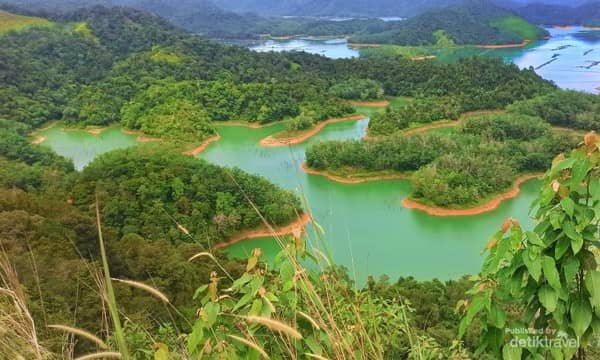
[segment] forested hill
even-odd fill
[[[422,45],[434,45],[439,43],[448,44],[449,40],[455,44],[463,45],[502,44],[516,44],[528,40],[540,39],[547,35],[545,31],[511,12],[487,2],[476,1],[465,5],[430,11],[402,22],[396,29],[376,34],[371,33],[354,36],[351,40],[358,43],[386,43],[417,46]]]
[[[515,11],[531,22],[536,24],[553,25],[569,25],[600,26],[600,1],[593,1],[577,6],[554,4],[549,4],[535,3],[516,8]]]
[[[304,16],[337,16],[366,17],[400,16],[405,17],[414,16],[428,10],[454,5],[461,4],[464,0],[424,0],[420,1],[402,0],[375,0],[371,1],[365,0],[215,0],[216,4],[226,9],[238,12],[253,12],[261,14],[283,16],[287,15]]]

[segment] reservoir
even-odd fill
[[[260,147],[259,140],[286,128],[286,123],[256,129],[239,126],[218,126],[221,140],[211,144],[199,157],[221,166],[238,167],[250,173],[263,176],[279,186],[292,190],[306,199],[310,211],[319,225],[324,229],[323,246],[331,253],[336,263],[347,268],[351,277],[363,284],[369,274],[376,277],[386,274],[393,279],[399,276],[412,276],[418,279],[449,279],[479,272],[483,259],[481,251],[488,239],[508,217],[514,217],[526,226],[533,224],[529,214],[529,205],[537,195],[541,182],[536,180],[521,185],[521,193],[517,198],[506,201],[495,211],[472,217],[436,217],[404,208],[400,201],[411,192],[411,182],[402,180],[379,181],[360,184],[340,184],[319,176],[305,174],[300,167],[306,147],[312,142],[333,139],[358,139],[364,135],[368,122],[367,118],[359,121],[341,122],[328,125],[325,129],[305,143],[286,147]],[[592,92],[600,85],[600,58],[600,31],[593,31],[582,28],[549,29],[553,38],[516,49],[484,49],[472,47],[438,50],[435,61],[446,62],[469,56],[499,56],[523,68],[533,67],[540,75],[562,87]],[[56,126],[38,134],[47,138],[42,145],[51,147],[58,153],[73,159],[77,168],[81,169],[97,155],[115,149],[137,144],[135,136],[123,134],[119,128],[111,128],[97,135],[79,131],[64,131]],[[294,39],[287,41],[269,41],[254,50],[266,51],[303,50],[334,58],[346,58],[359,56],[359,52],[349,47],[345,39],[314,40],[308,39]],[[260,247],[270,257],[280,250],[274,239],[264,238],[238,243],[227,250],[233,257],[245,257],[256,247]],[[314,234],[308,240],[316,241]],[[310,227],[307,233],[315,234]]]
[[[289,147],[261,147],[259,139],[285,129],[286,123],[255,129],[239,126],[219,126],[221,140],[211,144],[199,157],[222,166],[237,167],[251,173],[263,176],[278,185],[291,190],[306,198],[310,210],[318,224],[324,229],[323,242],[337,264],[348,268],[350,276],[363,284],[368,275],[378,276],[386,274],[393,279],[399,276],[413,276],[419,279],[449,279],[478,272],[484,258],[480,254],[488,239],[507,217],[515,217],[523,224],[531,224],[528,215],[529,206],[539,190],[540,182],[535,180],[523,184],[519,197],[504,202],[496,211],[472,217],[454,217],[440,218],[404,208],[400,201],[411,192],[411,182],[403,180],[378,181],[360,184],[340,184],[319,176],[305,174],[300,167],[306,146],[312,142],[330,139],[358,139],[364,135],[368,123],[367,119],[361,121],[333,123],[307,142]],[[112,128],[99,135],[78,131],[63,131],[57,126],[39,134],[47,138],[43,145],[52,147],[60,154],[74,159],[79,170],[99,154],[110,150],[135,145],[135,136],[122,134],[118,128]],[[233,257],[246,257],[255,247],[260,247],[270,257],[279,251],[278,246],[272,238],[246,240],[227,249]],[[309,240],[315,241],[314,231],[308,228]]]
[[[547,40],[534,42],[522,48],[499,49],[484,49],[472,46],[432,50],[437,62],[451,62],[463,57],[482,56],[498,57],[515,64],[521,68],[527,68],[532,67],[541,76],[556,83],[559,87],[595,93],[599,93],[600,81],[600,30],[594,30],[581,27],[569,28],[546,28],[552,37]],[[353,48],[344,38],[323,40],[295,38],[288,40],[269,40],[249,48],[258,51],[302,51],[334,58],[352,58],[360,56],[360,51]]]

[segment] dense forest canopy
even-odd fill
[[[354,283],[323,254],[312,254],[301,236],[292,235],[272,264],[253,251],[246,264],[228,259],[221,253],[206,250],[262,223],[257,210],[274,225],[286,225],[302,211],[299,198],[260,177],[215,165],[181,154],[181,142],[197,142],[215,134],[214,122],[236,120],[264,123],[290,119],[291,126],[299,128],[354,111],[347,100],[379,99],[383,96],[408,96],[414,99],[404,108],[393,109],[374,118],[369,141],[321,142],[307,149],[308,165],[317,169],[413,172],[414,198],[440,206],[467,206],[507,186],[518,174],[548,169],[555,155],[573,147],[579,140],[551,128],[597,129],[598,97],[559,90],[530,69],[522,70],[498,60],[470,59],[447,65],[401,58],[334,60],[302,53],[260,54],[238,47],[219,44],[180,30],[158,16],[132,9],[97,7],[54,15],[50,22],[28,19],[25,27],[16,26],[0,35],[0,289],[0,326],[10,337],[16,326],[7,324],[6,310],[22,301],[29,310],[39,329],[34,338],[46,348],[62,356],[65,344],[63,334],[45,325],[65,324],[87,329],[116,349],[122,335],[136,358],[169,358],[169,353],[190,357],[210,349],[209,358],[259,358],[262,350],[283,358],[290,354],[319,354],[350,358],[366,353],[371,358],[410,358],[427,353],[436,358],[467,358],[476,348],[483,326],[492,335],[497,321],[467,330],[464,345],[455,341],[461,315],[454,310],[472,280],[418,282],[411,278],[370,280],[364,290]],[[597,168],[587,169],[559,157],[553,180],[545,185],[542,210],[562,214],[539,217],[545,228],[535,228],[560,250],[544,249],[545,257],[565,255],[572,260],[579,252],[585,262],[585,277],[596,281],[595,259],[582,249],[583,239],[555,224],[568,216],[584,225],[586,246],[595,245],[597,224],[591,222],[598,197]],[[72,162],[30,142],[30,133],[55,119],[72,126],[119,124],[163,139],[164,143],[117,151],[100,156],[81,172],[74,171]],[[503,108],[507,111],[464,118],[450,134],[405,134],[407,128],[460,117],[465,111]],[[593,332],[576,321],[579,314],[592,317],[592,302],[599,307],[597,285],[579,285],[578,293],[587,294],[573,320],[559,309],[562,323],[575,322],[575,331]],[[544,284],[529,283],[528,291],[546,307],[559,296]],[[597,167],[597,139],[592,134],[575,156],[590,158],[580,163]],[[108,287],[114,283],[125,330],[116,327]],[[525,275],[519,238],[512,247],[518,256],[501,260],[516,267],[516,275]],[[105,347],[99,342],[76,341],[72,350],[77,356]],[[560,269],[567,285],[574,279],[573,261]],[[164,307],[149,289],[150,285],[161,290],[169,301]],[[471,312],[483,310],[482,300],[475,300]],[[493,268],[487,275],[499,274],[505,286],[504,271]],[[561,292],[560,280],[553,276],[551,285]],[[582,182],[591,185],[593,193],[583,191]],[[318,266],[303,268],[304,261],[314,261]],[[544,264],[544,277],[555,273]],[[145,283],[132,287],[124,279]],[[542,274],[538,263],[529,272]],[[504,309],[487,309],[498,316]],[[16,273],[4,264],[9,259]]]
[[[485,1],[473,1],[464,5],[432,10],[411,18],[398,24],[394,29],[379,33],[366,33],[353,36],[351,41],[359,43],[380,43],[415,46],[426,45],[442,45],[447,46],[451,44],[463,45],[474,44],[480,45],[487,44],[517,44],[527,40],[531,41],[540,39],[547,35],[544,30],[533,25],[511,12]]]
[[[491,60],[477,60],[444,65],[391,58],[382,60],[333,60],[301,53],[261,54],[237,47],[222,45],[180,31],[160,18],[131,9],[97,7],[90,10],[80,10],[58,16],[53,27],[34,27],[25,31],[11,32],[0,38],[0,44],[5,52],[5,66],[0,71],[0,78],[5,85],[0,91],[4,100],[0,106],[0,117],[15,120],[34,128],[48,121],[61,120],[74,126],[120,124],[156,137],[196,144],[215,133],[210,121],[241,120],[264,123],[305,116],[316,122],[349,114],[354,111],[343,99],[350,96],[331,90],[352,85],[359,92],[360,81],[370,80],[377,82],[386,96],[442,96],[446,94],[462,94],[465,110],[472,110],[473,106],[500,107],[513,101],[530,98],[549,86],[531,71],[525,71]],[[165,119],[174,119],[175,113],[178,121],[166,126]],[[381,97],[381,89],[375,89],[375,95]]]
[[[133,232],[150,240],[166,240],[173,243],[197,242],[206,246],[226,240],[240,230],[256,228],[263,224],[260,214],[272,225],[285,225],[294,220],[301,211],[299,201],[292,193],[281,190],[264,179],[246,174],[238,170],[226,170],[198,159],[161,148],[150,146],[112,152],[97,158],[85,168],[72,187],[73,203],[87,209],[98,195],[105,223],[119,231],[122,236]],[[179,230],[174,224],[181,225],[194,235],[193,241]]]
[[[156,14],[189,31],[220,39],[257,39],[265,35],[276,36],[291,36],[295,35],[312,36],[353,36],[356,43],[392,43],[404,45],[417,45],[443,43],[434,33],[442,31],[456,44],[494,44],[519,43],[526,39],[533,40],[543,37],[545,33],[510,11],[504,9],[504,5],[481,0],[437,2],[424,6],[417,16],[406,21],[385,21],[373,16],[367,11],[357,17],[333,21],[326,18],[302,17],[307,12],[299,8],[286,15],[296,15],[292,17],[265,17],[246,12],[227,11],[207,0],[187,0],[183,2],[171,3],[161,0],[144,1],[130,0],[101,0],[94,2],[75,2],[66,4],[60,3],[55,6],[45,3],[32,3],[27,5],[17,2],[19,6],[35,13],[41,11],[42,16],[54,16],[43,12],[61,9],[65,12],[92,5],[125,6],[139,9]],[[325,10],[320,0],[306,6]],[[331,8],[341,12],[344,7],[340,4],[328,4]],[[364,9],[372,9],[372,3],[358,5]],[[588,13],[589,17],[594,18],[593,11]],[[393,8],[398,4],[387,4]],[[244,4],[238,4],[242,9]]]
[[[600,25],[600,2],[596,1],[588,1],[590,2],[561,4],[562,3],[548,4],[535,2],[524,6],[515,8],[515,11],[531,22],[536,24],[551,25],[573,25],[596,26]]]
[[[540,118],[515,114],[476,115],[465,118],[453,134],[406,134],[399,132],[394,135],[359,141],[335,141],[318,143],[308,148],[306,154],[308,167],[335,172],[364,172],[393,171],[403,173],[412,173],[413,197],[421,201],[443,207],[456,207],[472,205],[509,186],[519,174],[543,171],[549,167],[554,156],[573,147],[578,141],[568,136],[556,135],[551,132],[549,125]]]

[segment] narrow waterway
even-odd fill
[[[513,216],[525,224],[529,223],[528,208],[539,187],[539,181],[532,181],[522,185],[522,193],[518,198],[507,201],[496,211],[473,217],[447,218],[432,217],[420,212],[408,210],[401,205],[401,199],[410,194],[410,183],[406,181],[382,181],[353,185],[334,183],[323,177],[307,175],[300,169],[306,146],[312,142],[330,139],[357,139],[363,136],[368,123],[366,119],[361,121],[330,124],[320,133],[306,143],[294,146],[264,148],[259,145],[260,139],[283,129],[285,124],[256,129],[239,126],[219,126],[221,140],[210,145],[199,157],[222,166],[237,167],[251,173],[260,175],[281,186],[295,191],[306,198],[313,216],[325,231],[324,241],[337,264],[347,267],[358,282],[364,283],[368,275],[413,276],[419,279],[441,278],[448,279],[479,271],[483,259],[480,252],[489,237],[502,223],[505,218]],[[136,145],[135,136],[123,134],[119,128],[112,128],[98,135],[77,131],[63,131],[57,126],[38,134],[47,138],[42,146],[49,146],[58,153],[73,159],[79,170],[100,154],[111,150]],[[269,256],[273,256],[279,249],[274,239],[256,239],[242,242],[228,249],[232,256],[243,257],[256,247],[260,247]],[[308,234],[314,233],[310,228]]]

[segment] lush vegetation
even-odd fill
[[[547,95],[524,101],[520,101],[508,107],[508,111],[518,114],[526,114],[540,117],[552,125],[562,127],[583,130],[591,130],[600,131],[600,96],[573,91],[565,90],[553,92]]]
[[[456,120],[464,113],[478,110],[495,109],[501,109],[519,99],[528,99],[551,92],[552,86],[546,83],[536,80],[537,75],[530,71],[518,72],[516,68],[512,66],[508,67],[499,60],[468,59],[461,61],[454,66],[448,67],[441,66],[442,74],[438,77],[431,78],[423,88],[412,92],[417,97],[406,106],[393,109],[373,117],[369,125],[370,135],[388,134],[417,125],[443,121]]]
[[[471,298],[466,307],[466,315],[460,326],[461,335],[472,322],[481,327],[480,349],[507,359],[538,358],[550,357],[554,359],[588,359],[597,358],[598,318],[600,276],[596,254],[598,247],[598,217],[594,211],[600,198],[600,181],[598,177],[598,139],[594,132],[585,137],[584,145],[566,157],[562,154],[555,159],[553,168],[546,174],[540,195],[536,201],[536,225],[532,231],[525,231],[517,221],[509,218],[485,246],[489,253],[477,282],[470,292]],[[535,332],[523,332],[524,329],[537,329]],[[546,346],[533,346],[529,344],[543,344]]]
[[[11,31],[17,31],[21,30],[26,29],[33,26],[48,26],[52,24],[46,19],[35,17],[23,16],[17,15],[4,11],[0,10],[0,34]]]
[[[365,141],[341,141],[318,143],[308,148],[306,154],[308,167],[339,173],[395,171],[403,173],[412,172],[413,198],[439,206],[447,207],[472,205],[510,186],[518,174],[543,171],[548,168],[554,155],[575,145],[576,139],[552,134],[550,128],[542,119],[525,115],[498,114],[467,117],[452,134],[418,134],[406,135],[402,133]]]
[[[308,150],[309,165],[325,170],[356,169],[414,172],[415,196],[439,205],[467,205],[507,186],[518,173],[547,169],[554,155],[574,146],[571,138],[553,135],[548,123],[576,128],[596,123],[597,99],[559,92],[532,72],[491,60],[471,59],[446,66],[397,58],[335,61],[305,54],[258,54],[236,47],[221,45],[181,32],[159,18],[135,10],[95,8],[56,16],[53,27],[33,27],[1,35],[0,105],[0,353],[9,358],[48,356],[69,357],[99,350],[119,349],[123,358],[233,358],[286,357],[447,359],[471,357],[483,332],[481,358],[503,351],[499,329],[512,324],[502,312],[557,328],[586,339],[597,320],[591,311],[597,307],[595,260],[588,249],[596,245],[597,142],[593,135],[586,138],[586,148],[561,161],[550,173],[540,199],[539,225],[525,241],[496,239],[462,326],[453,308],[472,284],[470,280],[417,282],[413,279],[369,281],[364,290],[357,286],[321,252],[309,248],[300,234],[281,240],[282,252],[272,264],[264,261],[256,250],[244,265],[210,249],[236,233],[262,225],[261,215],[274,226],[288,223],[300,213],[300,200],[263,179],[235,169],[225,169],[181,154],[177,147],[146,146],[104,154],[78,174],[69,160],[29,143],[28,134],[50,120],[62,120],[74,126],[119,124],[176,142],[202,139],[214,133],[213,121],[244,120],[264,123],[289,118],[291,130],[304,130],[318,121],[354,111],[343,98],[370,98],[374,95],[415,97],[405,105],[410,111],[392,109],[373,122],[386,125],[392,135],[361,142],[320,143]],[[402,134],[408,126],[457,117],[465,111],[502,107],[519,100],[507,113],[466,118],[453,134]],[[70,343],[54,324],[74,326],[92,332]],[[548,311],[535,316],[539,303]],[[465,333],[465,346],[454,340]]]
[[[365,33],[354,36],[351,41],[361,43],[394,44],[412,46],[435,45],[446,46],[454,44],[462,45],[505,44],[517,44],[527,40],[535,40],[544,37],[548,33],[534,25],[508,11],[487,2],[474,2],[467,5],[429,11],[402,22],[396,28],[380,33]]]
[[[245,358],[305,356],[312,358],[367,358],[448,359],[488,358],[521,359],[536,355],[570,359],[595,358],[598,354],[593,345],[598,305],[597,262],[594,252],[598,239],[597,218],[593,213],[598,201],[598,140],[595,134],[586,135],[584,146],[567,157],[560,155],[546,176],[538,201],[537,222],[533,231],[526,231],[514,219],[508,219],[485,246],[490,253],[479,276],[474,280],[418,282],[405,277],[392,284],[385,276],[377,282],[370,278],[366,288],[358,290],[350,283],[343,270],[330,266],[328,258],[312,253],[301,236],[282,242],[282,251],[271,266],[263,261],[259,250],[253,251],[246,264],[236,266],[193,245],[174,248],[169,242],[149,241],[132,234],[120,238],[104,224],[99,248],[93,218],[61,200],[65,193],[17,192],[0,197],[0,240],[3,246],[0,322],[8,331],[0,347],[7,356],[42,353],[48,356],[62,347],[64,337],[54,328],[45,329],[41,324],[73,324],[72,312],[77,311],[76,327],[94,331],[98,337],[73,328],[57,328],[78,337],[75,353],[114,349],[135,359],[158,358],[187,358],[201,354],[208,358]],[[107,299],[112,319],[108,324],[112,336],[95,330],[102,321],[102,298],[114,291],[115,296]],[[97,268],[117,279],[102,283],[93,283]],[[98,265],[87,257],[107,249],[104,265]],[[523,127],[510,136],[528,137],[540,130]],[[557,346],[529,346],[539,338]],[[24,283],[26,295],[16,290]],[[27,320],[29,314],[39,321],[32,323]],[[126,317],[123,327],[115,325]],[[139,280],[123,282],[122,278]],[[181,311],[170,311],[171,305]],[[456,340],[460,335],[465,345]]]
[[[352,79],[336,84],[329,89],[330,93],[339,98],[351,100],[371,100],[382,99],[384,92],[382,85],[375,81],[367,79]]]
[[[135,233],[151,240],[165,240],[175,243],[196,241],[206,246],[225,240],[240,230],[256,228],[263,224],[260,214],[271,224],[284,225],[298,217],[300,205],[295,196],[274,186],[264,179],[246,174],[238,170],[226,170],[191,157],[151,146],[113,152],[99,157],[86,167],[73,185],[72,195],[74,204],[87,208],[98,195],[105,223],[124,235]],[[191,238],[173,226],[169,230],[169,224],[182,226],[195,235]]]
[[[155,294],[116,280],[113,285],[120,315],[128,318],[123,324],[124,339],[134,359],[146,359],[165,351],[178,358],[200,352],[207,346],[216,349],[211,356],[253,356],[254,350],[228,335],[244,339],[247,330],[236,331],[228,314],[265,316],[268,312],[280,321],[287,321],[300,312],[305,314],[295,326],[306,336],[302,350],[320,355],[358,348],[379,358],[388,353],[404,356],[418,352],[451,354],[463,351],[452,344],[460,318],[452,309],[472,283],[468,280],[419,282],[409,278],[391,284],[386,277],[377,282],[370,280],[367,288],[356,292],[342,269],[325,268],[329,281],[320,281],[319,265],[302,276],[300,260],[311,256],[300,237],[293,239],[272,268],[256,252],[245,266],[216,253],[212,256],[204,247],[222,236],[218,228],[220,220],[243,220],[241,226],[252,226],[256,215],[250,215],[244,194],[267,216],[270,211],[279,218],[288,198],[294,205],[295,199],[262,180],[234,170],[230,171],[159,148],[141,147],[105,154],[79,174],[62,168],[66,160],[57,157],[51,162],[42,152],[33,161],[31,155],[18,159],[1,158],[0,180],[20,177],[18,183],[1,183],[0,202],[1,288],[0,300],[1,324],[10,331],[0,344],[3,354],[12,357],[37,352],[31,341],[39,342],[47,350],[59,354],[64,344],[64,334],[43,324],[64,324],[87,330],[102,338],[106,336],[103,318],[103,294],[107,291],[102,282],[98,283],[99,260],[102,256],[93,211],[97,193],[108,268],[113,278],[131,280],[157,288],[169,301],[168,307],[161,306]],[[256,331],[255,341],[272,355],[285,351],[267,327],[252,325],[246,329]],[[23,332],[12,329],[30,328],[32,324],[22,322],[23,310],[11,311],[11,304],[24,304],[38,327],[32,338],[24,338]],[[97,345],[83,338],[75,343],[74,354],[93,352]],[[312,301],[326,293],[332,294],[334,302],[324,307],[307,308]],[[346,338],[344,328],[362,320],[373,325],[356,329],[355,338]],[[25,155],[40,150],[37,146],[25,143],[19,147]],[[377,341],[354,346],[352,339],[366,339],[366,335],[377,337]],[[327,324],[336,324],[342,332],[327,330],[323,316],[328,316]],[[390,311],[397,314],[396,318],[380,322]],[[116,339],[113,331],[107,342],[112,347]],[[202,230],[203,216],[211,223]],[[186,261],[198,253],[200,258],[192,262]],[[473,345],[477,336],[473,333],[468,341]],[[313,328],[310,319],[317,319],[317,328]]]
[[[543,171],[548,168],[554,155],[567,150],[576,143],[570,133],[552,134],[548,125],[569,129],[582,130],[599,130],[598,122],[599,96],[564,90],[554,90],[526,100],[518,101],[508,106],[506,112],[480,116],[464,116],[456,131],[450,134],[428,133],[405,135],[405,130],[425,124],[459,119],[466,109],[472,110],[486,103],[485,96],[463,96],[459,94],[418,98],[404,106],[373,115],[369,127],[372,140],[327,142],[313,145],[306,151],[308,167],[345,176],[356,174],[389,172],[412,173],[413,198],[426,203],[444,207],[467,206],[483,201],[491,195],[509,187],[519,174]],[[504,106],[498,102],[494,105],[488,102],[483,108],[499,108]],[[496,91],[494,95],[501,99],[500,93]]]
[[[527,99],[551,87],[531,71],[520,71],[499,61],[470,60],[450,65],[441,65],[397,59],[349,60],[336,61],[300,53],[278,54],[257,54],[241,48],[216,44],[179,31],[158,18],[134,10],[96,8],[89,10],[82,10],[56,17],[61,22],[51,28],[34,28],[0,37],[0,43],[6,54],[6,65],[0,71],[2,83],[0,117],[18,121],[34,128],[48,121],[61,119],[74,126],[121,124],[126,127],[173,140],[197,142],[215,133],[209,121],[242,120],[266,123],[302,115],[310,117],[315,122],[350,114],[354,110],[339,97],[370,97],[381,94],[381,87],[388,96],[440,96],[452,94],[463,95],[463,111],[481,107],[501,107],[514,100]]]
[[[546,4],[534,2],[521,7],[517,7],[515,11],[528,20],[536,24],[553,25],[587,25],[592,26],[600,24],[600,11],[597,1],[591,0],[582,3],[568,4]]]

